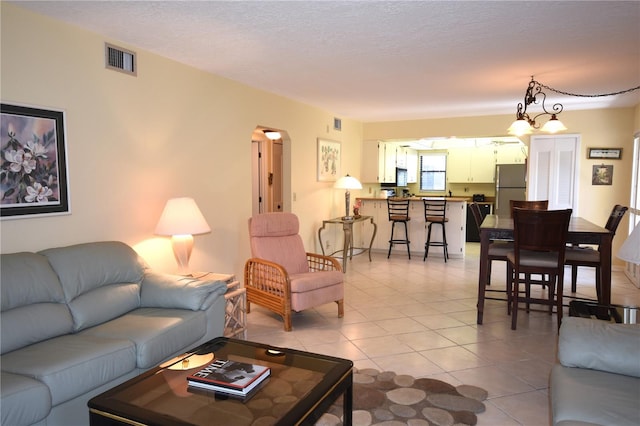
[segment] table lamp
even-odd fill
[[[617,257],[627,262],[638,264],[640,264],[640,225],[637,224],[632,232],[622,245],[617,255]]]
[[[172,236],[172,246],[175,257],[180,269],[180,273],[184,275],[188,274],[188,265],[193,246],[193,235],[207,233],[211,231],[209,226],[194,200],[194,199],[186,197],[168,199],[154,233],[160,235]]]
[[[350,220],[354,218],[350,214],[350,189],[362,189],[362,186],[358,179],[354,178],[347,174],[347,175],[338,179],[334,185],[334,188],[341,189],[345,189],[345,216],[341,218],[344,220]]]

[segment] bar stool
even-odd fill
[[[388,198],[387,200],[389,221],[391,221],[391,237],[389,241],[389,249],[387,258],[389,258],[394,244],[406,244],[409,258],[411,260],[410,249],[410,245],[407,222],[410,220],[409,213],[409,199]],[[405,232],[405,239],[394,238],[394,231],[396,223],[400,223],[404,224]]]
[[[440,198],[436,199],[423,199],[424,204],[425,222],[427,224],[428,228],[427,240],[425,244],[425,253],[423,259],[424,262],[428,256],[429,246],[436,246],[443,247],[444,260],[447,261],[448,257],[448,248],[446,238],[446,232],[445,225],[448,220],[446,217],[446,198]],[[442,228],[442,241],[431,241],[432,224],[440,225]]]

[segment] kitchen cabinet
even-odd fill
[[[525,151],[527,150],[525,146],[520,144],[505,144],[497,147],[496,152],[496,164],[524,164],[527,156]]]
[[[418,183],[418,153],[415,149],[407,148],[407,183]]]
[[[493,183],[496,160],[495,149],[491,146],[486,147],[464,148],[451,148],[448,150],[447,167],[447,180],[451,183]]]
[[[365,183],[395,183],[396,177],[396,147],[392,144],[379,141],[363,141],[361,168],[361,176],[360,180]]]
[[[396,146],[396,167],[402,168],[406,168],[407,166],[407,148],[402,146]]]
[[[391,228],[388,216],[387,204],[386,199],[361,199],[360,215],[372,216],[377,226],[377,231],[375,239],[372,246],[373,249],[382,250],[388,250],[388,242],[390,238]],[[354,231],[354,245],[361,247],[367,245],[371,239],[372,227],[361,224],[360,228]]]

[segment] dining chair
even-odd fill
[[[488,252],[488,268],[486,282],[489,287],[491,284],[492,261],[501,261],[508,262],[507,255],[514,247],[512,241],[504,241],[496,240],[489,243]],[[468,207],[471,211],[479,233],[481,225],[485,217],[478,203],[470,203]],[[511,309],[509,286],[509,271],[507,267],[505,283],[506,287],[505,292],[507,296],[507,301],[508,313],[510,313]],[[500,292],[502,290],[491,290]]]
[[[548,200],[510,200],[510,209],[512,219],[513,217],[513,209],[518,208],[536,210],[548,210]]]
[[[595,268],[596,286],[596,292],[599,300],[601,295],[601,283],[600,272],[601,274],[600,250],[589,246],[582,246],[576,245],[567,247],[565,257],[565,264],[571,266],[571,292],[574,293],[577,291],[577,269],[579,266]],[[605,227],[615,237],[618,226],[626,212],[629,208],[619,205],[615,205],[610,214]]]
[[[510,289],[512,304],[511,314],[512,320],[511,328],[515,330],[517,326],[518,303],[525,302],[529,313],[531,303],[549,305],[549,311],[551,315],[555,304],[558,320],[558,327],[560,326],[563,309],[563,282],[566,242],[572,209],[558,210],[536,210],[513,208],[514,230],[514,250],[507,255],[510,274]],[[531,274],[542,274],[542,280],[548,287],[548,295],[547,299],[531,297]],[[521,298],[520,291],[520,286],[523,282],[525,289],[525,295]]]
[[[446,229],[445,225],[448,221],[446,214],[446,198],[439,198],[437,199],[423,199],[424,205],[425,222],[427,225],[427,239],[425,245],[425,250],[423,260],[424,262],[428,256],[429,247],[434,246],[443,247],[444,262],[447,263],[448,255],[448,247],[446,237]],[[442,239],[439,241],[431,241],[433,224],[441,226],[442,232]]]
[[[407,222],[410,221],[409,212],[409,204],[410,200],[406,198],[387,198],[388,214],[388,218],[391,223],[391,236],[389,242],[389,249],[387,258],[389,258],[394,244],[403,244],[407,246],[407,251],[409,259],[411,259],[410,250],[410,242]],[[403,238],[394,237],[395,225],[398,224],[404,224],[405,237]]]
[[[299,231],[299,219],[292,213],[279,212],[258,214],[249,219],[250,246],[252,258],[245,263],[244,276],[248,314],[252,303],[265,307],[283,318],[285,331],[290,331],[292,327],[292,313],[333,302],[338,305],[338,317],[344,317],[344,277],[339,263],[336,258],[306,252]]]

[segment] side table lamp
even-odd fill
[[[636,224],[635,228],[625,241],[618,252],[617,257],[625,261],[636,264],[640,264],[640,224]]]
[[[166,204],[155,230],[155,234],[160,235],[171,236],[173,252],[179,267],[180,274],[185,275],[189,274],[188,268],[189,260],[193,246],[193,235],[202,234],[212,231],[209,226],[193,198],[183,197],[169,199]]]
[[[334,185],[334,188],[341,189],[345,189],[345,216],[341,218],[344,220],[351,220],[354,218],[350,214],[350,189],[362,189],[362,185],[357,178],[347,175],[338,179]]]

